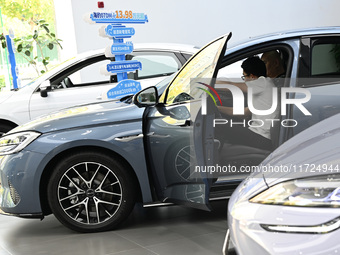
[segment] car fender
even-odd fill
[[[88,149],[105,150],[106,152],[114,154],[123,159],[130,165],[136,176],[141,189],[143,202],[151,202],[152,198],[146,163],[141,123],[139,129],[137,127],[136,122],[126,123],[115,127],[115,135],[108,131],[114,127],[110,126],[104,126],[93,128],[76,129],[72,130],[66,130],[62,132],[45,134],[38,138],[36,141],[26,148],[28,150],[45,155],[37,168],[34,179],[38,183],[34,183],[34,187],[39,186],[40,181],[44,171],[48,171],[47,166],[51,162],[57,157],[67,154],[69,152],[84,149]]]

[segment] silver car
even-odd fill
[[[106,100],[105,93],[116,85],[117,79],[117,75],[105,76],[100,74],[100,67],[110,63],[111,60],[104,56],[104,49],[101,50],[91,51],[80,54],[62,63],[31,82],[21,89],[0,93],[0,136],[15,127],[36,118],[41,115],[45,114],[65,108],[81,104],[97,102]],[[156,84],[167,76],[179,70],[183,65],[198,49],[194,46],[181,44],[136,44],[132,53],[126,56],[126,60],[137,60],[141,62],[143,68],[133,73],[129,73],[128,78],[138,80],[141,84],[142,89]]]
[[[340,251],[339,235],[340,231],[340,113],[307,129],[288,141],[270,155],[235,191],[229,201],[228,212],[228,221],[229,231],[226,243],[231,239],[230,247],[235,246],[237,254],[257,255],[274,254],[286,255],[313,254],[323,255],[336,254]],[[225,243],[224,253],[228,254],[228,247]]]

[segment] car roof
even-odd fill
[[[185,44],[165,43],[136,43],[138,44],[134,44],[134,51],[150,50],[159,51],[170,51],[186,53],[192,54],[196,53],[199,49],[199,47],[193,45]],[[89,57],[99,55],[103,55],[105,51],[105,49],[98,49],[96,50],[92,50],[81,53],[80,53],[75,57],[78,59],[88,58]]]
[[[149,49],[156,50],[161,50],[174,51],[178,51],[192,53],[198,52],[197,51],[201,48],[196,46],[187,44],[166,43],[136,43],[138,44],[134,44],[135,51],[136,50],[142,50],[146,49],[151,50]]]
[[[231,53],[240,49],[254,45],[255,45],[270,41],[281,40],[295,38],[303,36],[318,35],[340,34],[340,27],[335,26],[333,27],[322,27],[310,28],[300,29],[285,31],[278,32],[267,34],[262,35],[254,37],[250,37],[249,39],[232,43],[228,45],[228,53]]]

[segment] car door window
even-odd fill
[[[292,112],[294,118],[299,120],[299,125],[293,128],[292,135],[295,135],[309,127],[319,122],[336,114],[340,113],[340,103],[339,99],[340,83],[340,37],[332,36],[330,37],[306,37],[301,39],[301,55],[299,68],[300,76],[303,78],[299,78],[298,85],[309,91],[311,99],[304,104],[311,114],[310,116],[306,116],[299,111],[295,106]]]
[[[129,60],[136,60],[142,62],[142,70],[139,70],[135,73],[129,73],[129,77],[137,80],[142,79],[160,77],[172,74],[180,69],[181,65],[180,61],[177,58],[174,53],[166,52],[136,52],[126,57]]]
[[[109,59],[107,59],[92,64],[84,67],[81,69],[69,75],[69,77],[73,83],[79,85],[101,83],[108,83],[109,81],[109,76],[106,76],[100,73],[100,70],[101,66],[105,66],[111,62]]]
[[[200,98],[204,92],[203,90],[197,89],[193,86],[191,86],[191,81],[194,76],[195,79],[206,78],[213,78],[214,73],[219,59],[220,54],[216,54],[216,52],[221,52],[224,45],[221,41],[223,39],[219,39],[206,47],[205,49],[201,51],[192,59],[185,66],[181,71],[176,77],[167,91],[167,93],[163,94],[159,102],[164,102],[168,104],[176,103]]]
[[[51,78],[52,89],[60,89],[81,86],[83,86],[110,83],[110,77],[101,74],[100,71],[101,66],[104,66],[110,63],[110,59],[107,59],[103,54],[98,56],[92,57],[81,61],[71,67],[66,69],[54,77]]]
[[[329,76],[336,75],[340,76],[340,43],[328,43],[324,44],[319,44],[315,45],[312,49],[312,53],[311,74],[312,76],[317,75]]]

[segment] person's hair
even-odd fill
[[[282,65],[282,60],[280,54],[277,50],[271,50],[273,51],[268,51],[263,53],[263,55],[270,59],[271,60],[278,60]]]
[[[243,62],[241,66],[242,67],[244,72],[249,75],[252,74],[258,77],[262,76],[266,77],[266,67],[264,62],[257,56],[253,56],[248,58],[244,61]]]

